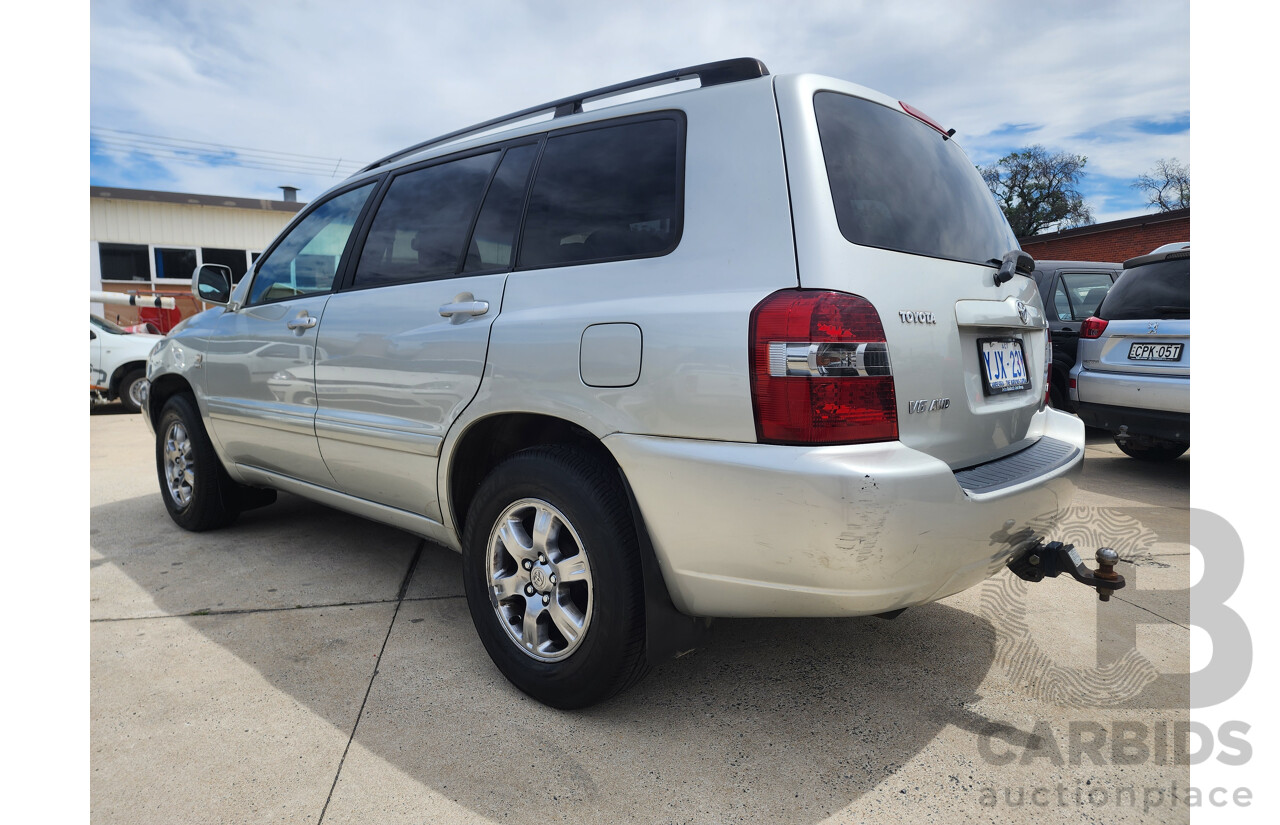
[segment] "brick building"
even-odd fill
[[[267,200],[90,186],[90,290],[175,297],[178,315],[184,318],[200,308],[190,294],[191,277],[199,265],[212,262],[229,266],[238,281],[265,247],[305,205],[295,200],[293,187],[285,187],[285,200]],[[139,322],[139,310],[129,306],[91,304],[91,312],[127,326]]]
[[[1022,249],[1036,259],[1119,262],[1148,253],[1160,245],[1177,242],[1190,242],[1190,209],[1185,209],[1150,214],[1018,239]]]

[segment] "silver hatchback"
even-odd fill
[[[1184,454],[1189,446],[1190,402],[1190,243],[1173,245],[1124,262],[1124,272],[1093,316],[1081,325],[1077,363],[1070,374],[1070,396],[1086,425],[1111,431],[1120,450],[1135,458],[1157,461],[1172,460]]]

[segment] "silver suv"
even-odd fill
[[[1070,396],[1086,425],[1111,431],[1119,448],[1129,456],[1150,461],[1165,461],[1177,458],[1189,448],[1190,412],[1190,244],[1171,244],[1125,262],[1123,272],[1094,315],[1080,326],[1078,360],[1070,375]]]
[[[582,707],[625,688],[713,617],[891,615],[978,584],[1030,548],[1071,500],[1085,436],[1079,419],[1045,407],[1050,346],[1031,267],[978,173],[945,129],[908,104],[844,81],[808,75],[773,76],[756,60],[740,59],[668,72],[538,106],[396,152],[340,184],[304,209],[235,288],[216,265],[201,268],[192,291],[214,307],[182,323],[150,358],[148,408],[163,499],[175,522],[191,531],[219,527],[286,491],[424,536],[462,552],[468,602],[479,637],[504,676],[539,700],[560,707]],[[620,103],[609,98],[671,81],[697,79],[697,87]]]

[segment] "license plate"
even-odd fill
[[[1131,344],[1128,356],[1129,360],[1156,361],[1181,361],[1183,344],[1179,343],[1173,344],[1152,344],[1135,342]]]
[[[987,395],[994,395],[1024,390],[1031,386],[1020,340],[1011,338],[1003,339],[979,339],[980,359],[983,370],[984,390]]]

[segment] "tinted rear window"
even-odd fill
[[[1190,319],[1190,258],[1148,264],[1124,271],[1104,299],[1097,313],[1098,317],[1107,320]]]
[[[1017,246],[1016,238],[979,173],[953,140],[944,140],[939,132],[912,117],[876,103],[834,92],[819,92],[813,99],[825,162],[841,234],[852,243],[941,258],[981,263],[1000,258]]]

